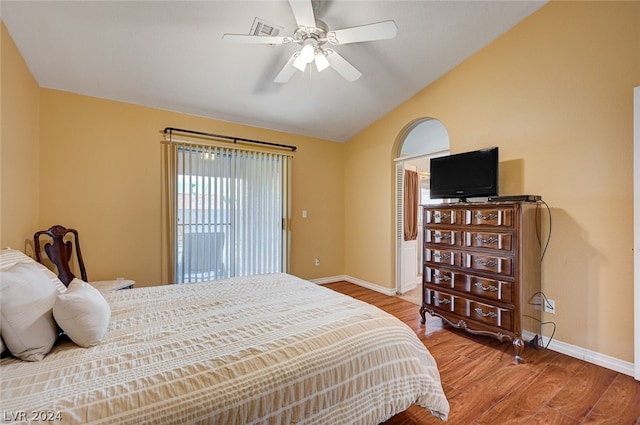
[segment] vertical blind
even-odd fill
[[[173,227],[171,240],[175,283],[206,281],[229,277],[263,273],[288,271],[291,155],[279,152],[261,151],[173,142],[171,146],[173,153],[171,163],[172,204],[169,215]]]

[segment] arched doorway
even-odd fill
[[[431,118],[422,118],[416,120],[406,127],[398,145],[395,162],[396,170],[396,258],[395,262],[396,278],[396,293],[403,294],[418,287],[421,281],[422,270],[421,263],[422,251],[420,247],[422,243],[422,232],[418,231],[415,239],[405,240],[405,186],[405,170],[417,173],[418,177],[418,192],[416,196],[418,205],[429,202],[429,164],[432,157],[449,155],[449,138],[447,130],[439,120]],[[418,211],[418,229],[421,229],[421,220],[420,207]]]

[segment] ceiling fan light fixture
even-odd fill
[[[300,53],[298,53],[292,65],[297,69],[302,72],[305,72],[307,66],[307,62],[303,59]]]
[[[330,64],[323,50],[322,49],[318,49],[315,56],[315,64],[318,71],[319,72],[321,72],[330,66]]]
[[[306,64],[310,63],[314,60],[315,56],[315,51],[314,44],[311,42],[307,43],[306,43],[300,52],[300,56],[299,56]]]
[[[301,72],[305,72],[307,65],[315,60],[316,43],[313,40],[309,39],[305,40],[303,48],[301,49],[292,65]]]

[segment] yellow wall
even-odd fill
[[[42,89],[40,121],[40,226],[45,228],[58,223],[79,229],[89,280],[97,280],[124,275],[135,280],[138,286],[156,285],[162,281],[161,230],[161,131],[166,127],[175,127],[294,145],[298,147],[293,164],[292,273],[308,279],[335,275],[343,273],[343,145],[327,141],[100,99],[54,90]],[[301,219],[302,208],[308,210],[308,219]],[[313,260],[321,257],[321,265],[316,267]]]
[[[555,337],[559,340],[628,361],[633,361],[632,160],[633,138],[633,87],[640,85],[640,2],[552,2],[357,136],[348,143],[346,162],[345,270],[347,274],[387,287],[393,287],[393,159],[397,139],[405,125],[418,117],[434,117],[442,121],[449,133],[452,152],[460,152],[495,145],[500,147],[500,158],[518,166],[508,168],[512,179],[522,179],[522,193],[540,194],[551,207],[553,216],[551,241],[543,265],[543,287],[546,294],[556,301],[557,314],[545,317],[559,326]]]
[[[16,47],[3,22],[0,30],[1,54],[0,101],[1,105],[0,122],[0,148],[1,174],[0,193],[1,200],[0,213],[0,245],[3,249],[8,246],[22,250],[26,249],[25,241],[31,238],[38,223],[38,183],[39,169],[38,165],[39,117],[39,88]]]
[[[344,145],[328,141],[100,99],[59,91],[39,88],[3,24],[2,29],[2,118],[1,243],[33,254],[29,243],[35,231],[58,224],[79,229],[89,280],[97,280],[123,276],[136,280],[138,286],[162,284],[161,231],[161,131],[166,127],[184,128],[293,145],[298,147],[293,163],[292,273],[308,279],[339,275],[344,271],[343,216],[344,206],[343,177]],[[302,219],[302,209],[308,211],[308,218]],[[313,264],[316,257],[321,259],[320,267]]]

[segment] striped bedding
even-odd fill
[[[60,423],[93,424],[291,424],[377,424],[415,404],[430,410],[438,418],[446,420],[449,409],[434,360],[412,330],[397,319],[375,307],[287,274],[268,274],[204,283],[137,288],[104,294],[112,310],[111,324],[105,340],[96,347],[81,348],[68,341],[60,341],[41,362],[26,362],[7,357],[1,361],[1,407],[4,423],[27,420],[46,415]]]

